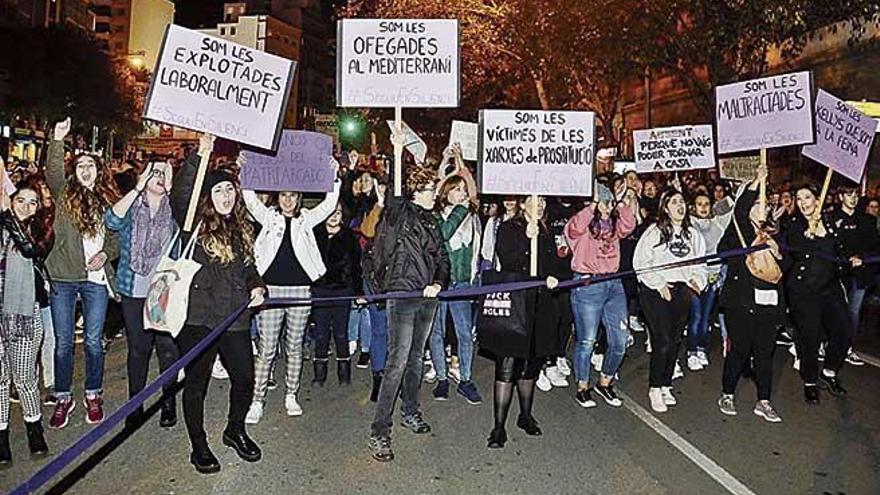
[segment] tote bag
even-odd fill
[[[145,301],[143,316],[144,328],[170,333],[175,338],[183,327],[187,316],[190,288],[193,278],[201,268],[201,264],[191,260],[201,223],[195,229],[178,259],[172,259],[170,253],[178,238],[180,229],[174,236],[162,256],[150,283]]]
[[[533,308],[529,308],[533,301],[534,290],[520,290],[518,291],[504,291],[491,293],[480,297],[479,302],[477,321],[477,327],[482,340],[493,341],[506,341],[513,345],[524,342],[528,345],[531,325],[533,320]],[[522,275],[510,272],[487,271],[482,274],[482,285],[491,285],[522,281]]]

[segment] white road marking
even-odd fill
[[[870,355],[867,355],[860,352],[859,354],[858,352],[859,357],[866,363],[872,366],[880,368],[880,359],[877,358]]]
[[[628,395],[618,391],[623,401],[623,406],[683,454],[707,474],[714,479],[730,493],[736,495],[755,495],[754,492],[694,446],[658,419],[650,412],[641,406]]]

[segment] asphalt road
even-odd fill
[[[782,494],[880,494],[880,368],[847,366],[841,375],[850,392],[845,400],[823,395],[820,407],[809,407],[803,403],[800,380],[791,368],[791,358],[780,346],[775,358],[774,405],[785,421],[771,425],[751,413],[755,392],[752,382],[742,381],[737,393],[739,416],[727,417],[718,412],[716,402],[720,387],[721,361],[715,335],[710,367],[674,382],[679,405],[659,416],[649,411],[647,396],[647,356],[643,351],[644,334],[637,334],[638,343],[632,347],[624,364],[618,389],[627,395],[626,407],[583,409],[573,400],[574,386],[538,393],[534,413],[545,433],[541,438],[528,437],[514,426],[518,406],[513,405],[508,426],[509,441],[503,450],[487,450],[485,439],[492,426],[491,363],[478,357],[473,375],[486,401],[474,407],[455,395],[448,403],[431,401],[430,384],[422,388],[423,410],[434,431],[421,437],[398,428],[394,433],[395,461],[384,465],[372,460],[366,447],[373,407],[369,401],[369,371],[356,369],[352,387],[340,388],[332,377],[325,389],[310,389],[311,365],[304,366],[303,417],[289,418],[283,411],[283,389],[271,391],[264,421],[248,429],[264,450],[261,462],[246,464],[220,442],[226,412],[228,381],[211,380],[206,417],[209,440],[223,467],[219,474],[199,476],[188,463],[189,446],[182,422],[169,431],[158,428],[158,414],[132,435],[119,433],[81,457],[78,463],[53,481],[51,492],[100,494],[297,493],[443,493],[716,494],[733,493]],[[0,470],[0,490],[8,491],[36,471],[46,460],[29,460],[20,412],[15,408],[11,430],[15,463]],[[114,341],[107,356],[106,391],[107,411],[114,411],[125,397],[124,340]],[[79,406],[66,429],[46,434],[54,455],[89,429]],[[859,341],[864,348],[879,348],[877,313],[871,312]]]

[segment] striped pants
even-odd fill
[[[256,316],[258,333],[257,350],[254,366],[255,378],[254,401],[265,401],[270,371],[277,352],[279,339],[283,338],[287,358],[285,383],[287,395],[298,393],[302,363],[302,349],[304,333],[311,310],[309,305],[268,308],[260,311]],[[268,286],[269,298],[310,298],[310,290],[308,286]]]
[[[10,328],[0,329],[0,430],[8,428],[10,410],[10,386],[15,385],[19,394],[25,422],[34,422],[41,419],[41,406],[38,386],[37,359],[40,349],[43,336],[43,330],[38,307],[34,319],[26,318],[27,325],[36,325],[32,332],[27,332],[30,336],[13,336],[14,331]],[[8,318],[3,318],[2,325],[14,324]]]

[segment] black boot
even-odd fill
[[[215,473],[220,471],[221,467],[217,459],[211,451],[206,442],[201,442],[193,447],[190,460],[191,462],[199,473],[206,474]]]
[[[240,458],[249,462],[255,462],[261,459],[261,451],[259,447],[247,434],[243,425],[235,427],[230,425],[224,430],[222,438],[224,445],[228,446],[234,449]]]
[[[48,447],[44,438],[44,432],[41,421],[39,420],[33,422],[25,422],[29,449],[32,455],[44,455],[48,453]]]
[[[490,433],[490,435],[487,440],[487,447],[491,449],[503,448],[507,440],[507,436],[504,428],[495,427]]]
[[[176,403],[176,398],[172,395],[163,398],[161,405],[160,418],[160,427],[167,428],[171,428],[177,424]]]
[[[9,432],[8,428],[0,431],[0,465],[7,464],[12,462],[12,456],[10,447],[9,442]]]
[[[327,377],[328,371],[328,359],[317,359],[313,362],[314,374],[314,378],[312,382],[312,386],[323,387]]]
[[[383,371],[373,372],[372,385],[372,389],[370,397],[370,402],[377,402],[382,381],[383,377]]]
[[[125,428],[130,431],[133,431],[137,429],[144,423],[145,415],[143,407],[137,407],[130,415],[126,417],[125,422]]]
[[[819,388],[817,385],[804,385],[804,394],[805,400],[807,404],[816,405],[820,403],[820,399]]]
[[[351,384],[351,361],[349,357],[345,359],[337,359],[337,374],[340,386],[346,386]]]

